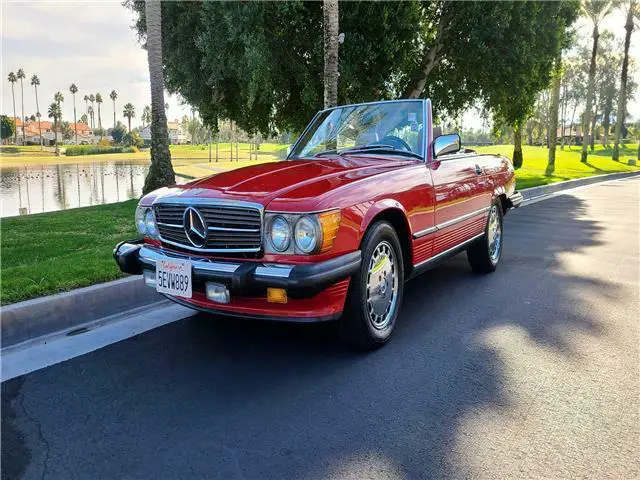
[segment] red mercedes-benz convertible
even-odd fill
[[[461,149],[459,135],[436,135],[429,100],[399,100],[342,106],[319,111],[294,145],[285,161],[266,163],[226,172],[183,185],[160,189],[142,197],[136,212],[136,224],[142,239],[119,243],[113,254],[123,272],[143,275],[146,284],[176,302],[201,311],[244,317],[302,322],[338,320],[342,336],[353,345],[370,350],[387,343],[398,320],[405,280],[431,268],[442,260],[466,249],[472,271],[484,273],[495,271],[503,250],[503,215],[523,200],[515,188],[514,170],[507,158]]]

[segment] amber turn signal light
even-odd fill
[[[281,303],[285,304],[288,302],[287,293],[285,289],[277,288],[267,288],[267,301],[270,303]]]
[[[340,210],[335,210],[333,211],[325,212],[318,215],[318,219],[320,223],[322,231],[322,244],[319,252],[324,252],[329,250],[332,246],[340,225],[341,219],[341,214]]]

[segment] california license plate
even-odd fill
[[[156,263],[156,288],[157,292],[174,296],[178,296],[188,298],[192,298],[192,270],[190,261],[178,260],[158,260]]]

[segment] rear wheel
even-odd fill
[[[391,337],[401,304],[404,284],[404,273],[402,252],[397,234],[390,224],[382,221],[374,224],[366,234],[362,244],[362,260],[359,272],[352,278],[343,317],[340,321],[341,338],[349,344],[359,349],[370,350],[384,345]]]
[[[502,255],[503,243],[503,217],[501,205],[496,202],[490,208],[484,235],[472,244],[467,250],[467,254],[468,260],[472,269],[475,273],[490,273],[495,271]]]

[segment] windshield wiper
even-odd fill
[[[416,153],[409,151],[404,150],[400,150],[391,145],[363,145],[365,146],[351,148],[349,149],[343,150],[339,153],[346,154],[351,154],[369,152],[389,152],[395,154],[395,155],[408,156],[422,160],[422,156]]]
[[[337,155],[341,156],[342,154],[342,152],[340,152],[336,149],[327,149],[329,150],[322,151],[313,155],[313,157],[316,157],[326,155]]]

